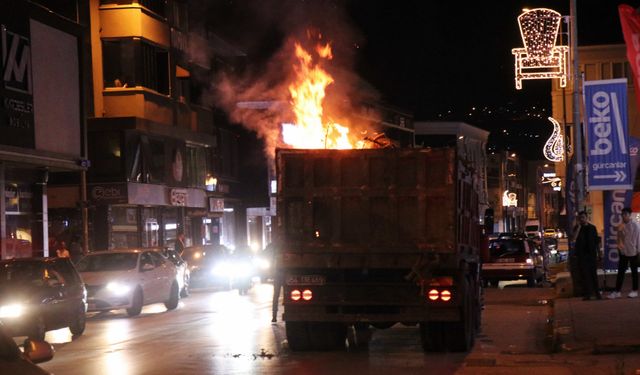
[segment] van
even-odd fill
[[[529,219],[531,220],[527,220],[525,227],[525,232],[529,238],[540,238],[542,235],[542,231],[540,225],[540,223],[538,219]]]

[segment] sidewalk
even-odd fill
[[[622,297],[614,300],[607,299],[608,292],[603,292],[603,300],[597,300],[583,301],[581,297],[567,297],[571,292],[571,280],[569,272],[560,272],[556,278],[556,291],[557,297],[554,301],[554,316],[553,327],[555,347],[557,351],[602,354],[640,351],[640,298],[627,298],[627,294],[631,289],[631,276],[629,271],[626,275],[622,290]],[[616,273],[607,273],[606,277],[599,269],[599,283],[600,287],[614,288],[615,284]]]

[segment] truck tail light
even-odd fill
[[[434,301],[436,301],[439,297],[439,291],[436,289],[432,289],[428,292],[428,296],[429,300]]]
[[[444,302],[447,302],[451,300],[452,296],[451,291],[447,289],[441,290],[435,289],[431,289],[427,294],[428,299],[431,301],[435,301],[440,300]]]
[[[451,300],[451,292],[448,290],[442,290],[440,293],[440,297],[442,301],[446,302]]]
[[[291,298],[293,301],[297,301],[300,300],[302,295],[301,294],[300,290],[295,289],[297,290],[291,290]]]
[[[311,290],[307,289],[301,291],[297,289],[293,289],[295,290],[292,290],[290,296],[291,300],[296,301],[303,300],[308,301],[312,299],[313,298],[313,294]]]
[[[306,301],[308,301],[312,299],[313,295],[311,290],[307,289],[302,292],[302,298]]]

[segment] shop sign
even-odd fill
[[[209,197],[209,210],[210,212],[223,213],[224,211],[224,199],[219,198]]]
[[[2,105],[0,105],[0,128],[2,128],[3,136],[0,143],[15,146],[31,148],[35,148],[34,116],[31,47],[31,43],[28,18],[24,17],[23,9],[13,9],[11,21],[6,16],[0,28],[0,42],[2,49],[2,61],[0,65],[3,83],[0,92],[2,99]]]
[[[170,189],[170,204],[173,206],[186,206],[187,204],[187,197],[188,199],[187,189]]]
[[[91,200],[97,203],[126,203],[128,199],[127,190],[127,184],[102,184],[100,185],[94,185],[90,187],[89,194]]]

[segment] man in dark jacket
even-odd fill
[[[578,224],[574,230],[575,240],[575,250],[581,277],[583,284],[583,300],[588,300],[593,296],[597,299],[602,299],[601,295],[598,289],[597,264],[599,257],[599,247],[597,231],[594,225],[589,223],[586,211],[580,211],[578,215]]]

